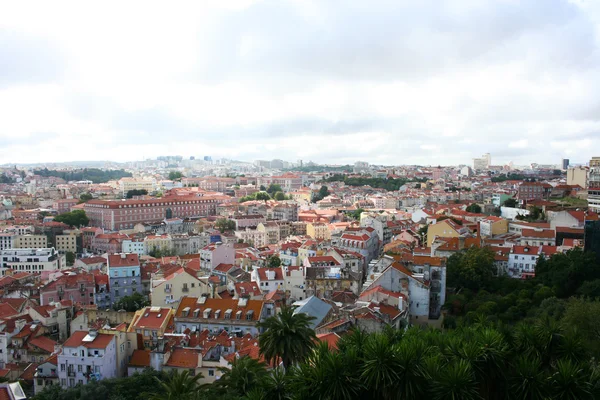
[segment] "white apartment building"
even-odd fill
[[[44,271],[52,271],[60,269],[66,266],[66,260],[65,256],[58,253],[55,248],[41,248],[39,249],[10,249],[0,251],[0,272],[2,276],[5,275],[6,269],[11,269],[16,272],[25,272],[39,274]]]
[[[143,239],[125,239],[122,243],[122,252],[127,254],[132,253],[136,254],[139,256],[147,254],[147,250],[146,243]]]
[[[77,331],[73,332],[70,338],[64,343],[62,354],[58,355],[59,375],[60,383],[61,387],[66,388],[74,387],[79,384],[85,384],[94,379],[98,380],[117,377],[117,357],[116,340],[115,335],[99,333],[93,329],[88,332],[84,331]]]

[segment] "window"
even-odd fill
[[[78,365],[77,367],[77,371],[80,372],[84,371],[83,370],[83,366],[82,365]]]
[[[60,370],[64,372],[66,368],[65,365],[66,364],[61,364],[60,366]]]
[[[210,377],[214,377],[214,369],[209,369],[208,372],[208,376]]]

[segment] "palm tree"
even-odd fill
[[[511,368],[513,372],[509,380],[509,397],[519,400],[542,400],[547,398],[547,389],[548,383],[546,374],[542,367],[542,363],[538,356],[521,356],[516,359],[514,364]]]
[[[164,382],[155,377],[156,380],[164,390],[164,393],[160,394],[155,394],[149,398],[153,400],[173,400],[189,398],[198,390],[198,381],[204,377],[201,373],[191,376],[188,370],[184,370],[183,372],[179,373],[175,371],[171,373],[166,381]]]
[[[550,380],[553,394],[553,398],[563,400],[577,400],[590,399],[594,398],[592,392],[592,386],[589,381],[590,376],[581,365],[568,360],[557,360],[554,370]]]
[[[444,367],[438,370],[438,375],[433,379],[431,391],[434,399],[445,400],[474,400],[480,398],[477,387],[477,382],[472,369],[468,361],[462,359],[450,363]]]
[[[244,356],[233,360],[231,369],[224,368],[220,368],[220,371],[224,373],[216,383],[219,387],[228,389],[236,393],[240,396],[243,396],[259,386],[267,378],[268,372],[267,372],[264,364],[248,356]]]
[[[389,399],[394,397],[400,382],[400,371],[402,367],[399,362],[396,351],[390,346],[388,337],[383,334],[372,334],[366,342],[364,361],[361,378],[369,390],[377,393],[379,397]]]
[[[290,379],[289,377],[282,368],[275,368],[262,384],[263,389],[265,398],[272,400],[288,400],[292,398],[290,387]]]
[[[258,327],[266,330],[259,336],[259,344],[261,353],[269,363],[273,362],[277,365],[281,362],[287,372],[291,365],[295,364],[304,360],[309,356],[315,344],[316,338],[314,331],[310,326],[310,322],[315,318],[302,313],[294,314],[294,309],[289,307],[283,307],[278,315],[267,319],[267,320],[258,324]]]

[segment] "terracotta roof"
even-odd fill
[[[538,255],[539,253],[540,248],[537,246],[513,246],[512,251],[513,254],[524,255],[526,254],[531,255]]]
[[[145,367],[149,367],[150,365],[150,357],[151,353],[150,350],[134,350],[134,351],[129,361],[129,366]]]
[[[261,281],[276,280],[284,280],[283,273],[281,269],[282,268],[268,268],[264,267],[262,268],[258,268],[256,269],[257,273],[258,274]],[[274,271],[275,274],[273,279],[268,279],[267,275],[267,271]]]
[[[135,329],[142,329],[146,328],[153,329],[157,329],[163,326],[168,317],[171,310],[170,308],[161,308],[157,311],[151,311],[152,307],[147,307],[141,311],[137,317],[134,317],[132,321],[130,326]]]
[[[0,303],[0,318],[6,318],[18,314],[17,310],[11,305],[7,303]]]
[[[103,257],[91,257],[87,258],[84,258],[80,259],[80,261],[87,265],[95,264],[100,263],[105,263],[108,261]]]
[[[339,349],[338,348],[337,344],[340,338],[340,336],[335,333],[324,333],[322,334],[317,334],[316,336],[319,341],[327,343],[330,349],[335,350]]]
[[[235,319],[238,311],[240,311],[241,319],[247,320],[247,316],[252,310],[252,321],[256,321],[260,320],[263,305],[265,301],[259,300],[247,300],[246,306],[240,306],[240,299],[215,299],[207,298],[203,304],[197,303],[198,298],[185,296],[181,298],[179,306],[175,314],[175,318],[194,318],[193,314],[196,309],[200,310],[197,319],[203,319],[204,311],[210,309],[210,319],[215,319],[215,311],[220,310],[218,320],[225,320],[225,315],[228,310],[231,310],[231,319]],[[182,317],[183,311],[186,307],[189,312],[187,317]]]
[[[198,350],[192,349],[175,348],[171,353],[170,357],[165,365],[170,367],[187,368],[198,368],[199,359],[198,355],[201,353]]]
[[[524,237],[541,238],[547,239],[551,238],[555,238],[555,231],[550,229],[537,230],[531,229],[523,229],[521,234],[523,238]]]
[[[35,363],[31,363],[25,368],[23,372],[20,376],[19,378],[27,381],[31,381],[34,379],[34,375],[37,371],[37,367],[41,364]]]
[[[44,336],[38,336],[32,338],[28,340],[28,345],[33,345],[49,353],[53,353],[54,351],[54,346],[58,343],[48,337]]]
[[[139,258],[137,254],[126,254],[124,259],[121,254],[114,254],[108,256],[108,264],[110,268],[123,267],[138,266],[140,265]]]
[[[111,342],[114,338],[114,335],[108,334],[97,333],[96,337],[93,341],[89,342],[83,342],[83,340],[89,333],[85,331],[76,331],[72,333],[72,334],[63,345],[63,347],[76,347],[83,346],[88,348],[97,349],[105,349]]]
[[[235,284],[235,293],[240,297],[246,295],[255,296],[259,296],[263,294],[258,286],[257,282],[239,282]]]
[[[428,264],[432,266],[444,266],[445,264],[445,259],[444,257],[440,257],[424,256],[415,255],[412,260],[413,264],[419,266],[423,265]]]
[[[308,259],[309,263],[314,264],[312,263],[318,264],[323,263],[327,263],[335,265],[340,265],[340,263],[332,256],[314,256],[312,257],[308,257]]]
[[[218,272],[225,273],[229,272],[231,269],[235,268],[234,265],[230,264],[228,264],[220,263],[220,264],[216,266],[213,270]]]

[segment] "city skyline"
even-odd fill
[[[267,158],[311,160],[321,164],[351,164],[358,159],[381,165],[469,165],[474,158],[491,151],[495,164],[557,164],[565,157],[576,163],[589,159],[600,146],[597,113],[600,62],[598,48],[599,7],[586,1],[511,2],[495,1],[482,4],[459,2],[354,2],[290,2],[254,1],[189,3],[170,7],[145,2],[120,5],[118,16],[107,3],[93,7],[75,2],[63,7],[40,2],[36,14],[28,4],[9,4],[0,16],[0,57],[7,62],[0,67],[0,144],[4,151],[0,163],[17,163],[109,160],[120,162],[150,158],[165,154],[203,154],[250,161]]]

